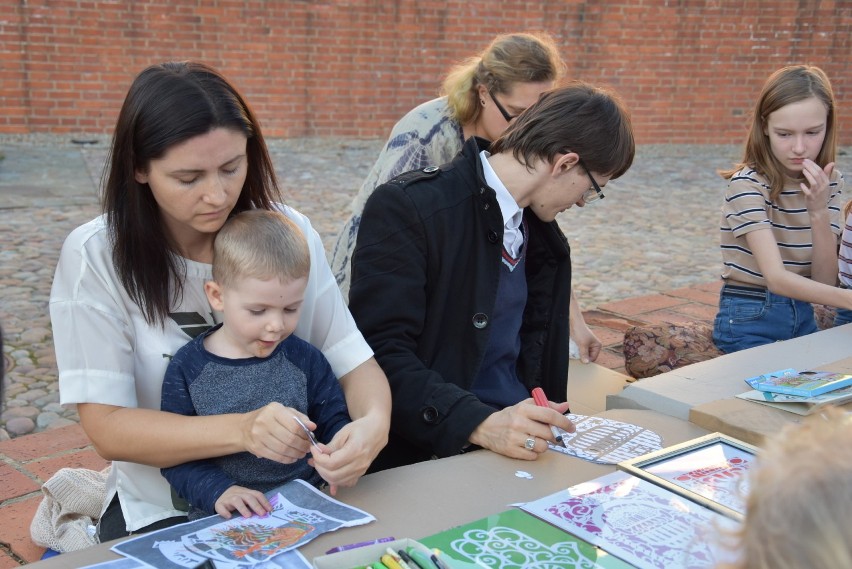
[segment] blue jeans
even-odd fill
[[[812,305],[808,302],[800,301],[772,293],[765,289],[725,284],[722,288],[719,304],[719,310],[714,322],[713,339],[716,346],[725,353],[731,353],[744,349],[802,336],[818,331]]]
[[[833,326],[838,326],[846,324],[852,322],[852,310],[838,308],[835,317]]]

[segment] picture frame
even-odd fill
[[[748,492],[748,471],[754,462],[758,451],[757,447],[721,433],[716,432],[618,463],[617,468],[661,487],[737,521],[743,521],[745,513],[745,503]]]

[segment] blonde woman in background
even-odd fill
[[[389,138],[353,201],[351,216],[339,234],[333,249],[331,266],[344,297],[348,298],[351,272],[350,263],[364,205],[376,187],[405,172],[450,162],[460,151],[465,140],[473,135],[489,140],[495,140],[515,117],[537,100],[542,92],[551,88],[564,74],[565,65],[553,40],[546,34],[519,33],[499,36],[480,54],[466,59],[450,71],[442,85],[442,96],[419,105],[399,120],[393,128]]]
[[[464,60],[449,72],[442,85],[442,96],[419,105],[399,120],[393,128],[389,138],[353,201],[351,215],[338,236],[332,251],[331,266],[344,298],[348,298],[351,274],[350,261],[355,245],[364,205],[376,187],[405,172],[448,163],[461,151],[464,141],[473,135],[489,141],[495,140],[521,112],[537,101],[541,93],[554,87],[565,73],[565,65],[552,38],[544,33],[514,33],[497,36],[480,54]],[[579,345],[581,358],[585,361],[597,359],[601,344],[585,324],[578,304],[572,295],[571,316],[571,338]]]

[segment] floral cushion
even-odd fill
[[[820,330],[824,330],[833,327],[834,323],[834,319],[837,311],[836,308],[819,304],[815,304],[813,305],[816,322]]]
[[[643,326],[634,326],[626,330],[623,345],[626,373],[637,379],[651,377],[686,365],[711,359],[723,354],[712,342],[712,324],[702,323],[672,324],[665,323]],[[814,304],[814,314],[819,329],[824,330],[833,326],[836,309],[818,304]]]
[[[630,327],[625,333],[623,348],[626,372],[636,379],[651,377],[690,364],[711,359],[723,354],[712,342],[712,326],[704,323],[670,324],[660,324]]]

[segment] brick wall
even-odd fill
[[[614,0],[610,1],[548,0],[537,2],[478,0],[425,1],[419,0],[200,0],[96,1],[74,0],[0,0],[0,133],[109,133],[132,76],[149,64],[169,59],[201,59],[221,69],[241,88],[261,118],[268,137],[329,136],[382,138],[404,111],[435,95],[444,72],[457,60],[481,50],[497,33],[544,29],[557,38],[569,67],[569,76],[616,87],[631,107],[640,143],[740,143],[750,107],[766,75],[789,62],[821,65],[833,80],[841,113],[841,143],[852,144],[852,73],[849,66],[852,49],[852,3],[848,0]]]

